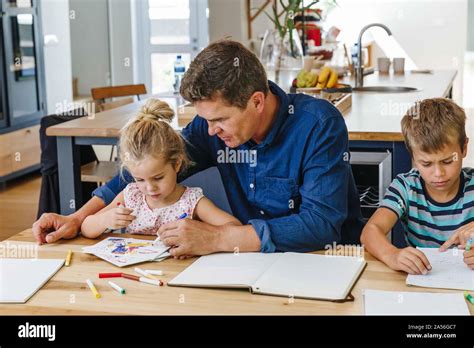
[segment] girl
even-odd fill
[[[185,217],[196,219],[214,225],[232,224],[241,225],[238,220],[215,206],[210,200],[203,196],[202,189],[195,187],[187,187],[177,184],[177,175],[179,171],[185,169],[189,163],[185,151],[184,141],[179,134],[174,131],[168,122],[172,120],[174,112],[167,103],[154,99],[149,99],[137,116],[133,119],[122,129],[119,148],[122,167],[126,167],[136,182],[128,184],[124,190],[106,207],[94,215],[88,216],[84,221],[81,227],[82,234],[89,238],[96,238],[109,229],[117,229],[126,228],[125,233],[155,235],[160,226],[169,222]]]

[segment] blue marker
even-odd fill
[[[465,251],[470,251],[473,241],[473,240],[471,237],[467,242],[465,247]]]
[[[178,221],[179,220],[186,218],[188,215],[187,213],[183,213],[182,215],[178,217]]]

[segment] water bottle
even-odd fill
[[[355,43],[351,48],[351,56],[352,64],[354,68],[357,67],[358,61],[358,43]]]
[[[177,59],[174,63],[174,76],[175,80],[174,85],[174,93],[178,95],[180,88],[182,79],[185,72],[185,64],[183,60],[182,59],[181,55],[177,55]]]

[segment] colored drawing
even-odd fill
[[[115,265],[120,267],[148,261],[161,260],[170,255],[167,251],[169,248],[159,241],[156,244],[154,240],[143,240],[131,238],[122,238],[110,237],[92,246],[83,248],[83,252],[95,255]]]

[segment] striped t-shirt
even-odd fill
[[[457,194],[451,201],[444,203],[435,202],[428,194],[424,186],[424,182],[418,170],[414,169],[407,173],[398,175],[390,185],[380,206],[387,208],[395,212],[403,224],[408,245],[423,247],[438,247],[442,244],[460,227],[474,221],[474,169],[468,168],[463,168],[460,175],[461,177],[459,190]]]

